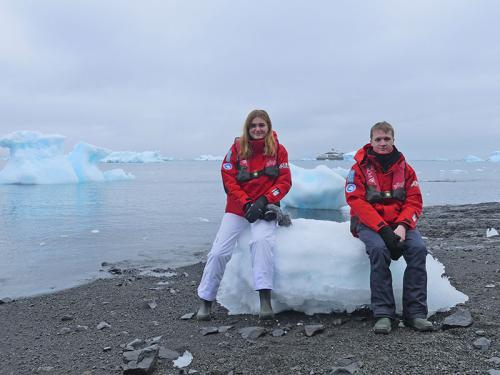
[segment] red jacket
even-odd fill
[[[244,207],[246,203],[253,202],[261,196],[265,196],[269,203],[277,203],[287,194],[291,187],[291,175],[288,163],[288,155],[284,146],[279,143],[275,131],[274,135],[277,146],[277,152],[276,156],[270,157],[264,155],[264,140],[254,140],[249,142],[252,150],[252,154],[250,158],[246,160],[240,160],[238,153],[239,148],[237,144],[238,138],[230,149],[222,163],[221,170],[224,188],[227,194],[227,202],[225,212],[232,213],[240,216],[244,216]],[[247,170],[251,176],[254,172],[260,172],[258,177],[250,179],[246,181],[237,181],[238,169],[242,163],[246,164]],[[276,172],[277,176],[270,176],[262,173],[266,167],[272,164]]]
[[[394,226],[401,224],[410,229],[415,229],[418,219],[422,212],[422,197],[415,171],[405,160],[404,156],[400,153],[399,159],[384,173],[380,164],[372,152],[372,146],[368,144],[357,152],[354,158],[356,162],[353,166],[346,180],[346,186],[345,190],[346,200],[351,209],[351,223],[358,221],[377,232],[384,226]],[[405,197],[401,200],[393,198],[386,198],[379,201],[370,203],[367,198],[367,181],[366,174],[370,164],[372,164],[381,192],[389,192],[394,191],[393,175],[397,175],[397,169],[404,168],[404,187]]]

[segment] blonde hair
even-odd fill
[[[272,127],[272,123],[270,118],[268,114],[265,110],[257,109],[250,112],[247,117],[244,124],[243,129],[243,133],[239,140],[240,144],[240,158],[245,159],[249,158],[253,154],[249,142],[250,138],[249,129],[250,125],[255,118],[259,117],[263,119],[268,126],[268,132],[264,140],[265,144],[264,155],[269,156],[275,156],[277,147],[276,142],[274,138]]]
[[[373,132],[377,130],[379,130],[385,133],[390,133],[394,139],[394,129],[392,126],[392,125],[385,121],[381,121],[383,122],[379,122],[373,125],[370,131],[370,140],[373,136]]]

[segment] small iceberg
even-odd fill
[[[493,151],[493,152],[490,156],[488,160],[492,162],[500,162],[500,151]]]
[[[92,181],[110,181],[134,179],[133,175],[127,173],[120,169],[102,172],[97,165],[101,159],[110,153],[109,150],[81,142],[76,144],[72,152],[65,156],[63,150],[64,136],[55,134],[48,135],[33,131],[19,131],[3,136],[0,140],[0,146],[9,149],[10,155],[5,167],[0,172],[0,184],[53,184],[78,183]]]
[[[484,160],[479,157],[478,157],[474,155],[469,155],[464,158],[464,161],[469,162],[483,162]]]
[[[174,159],[172,158],[163,157],[159,151],[146,151],[142,152],[124,151],[115,151],[117,152],[112,152],[101,160],[102,162],[107,163],[161,163],[168,160],[169,161]]]
[[[348,312],[370,305],[370,263],[362,242],[352,236],[349,230],[349,222],[340,223],[307,219],[295,219],[291,227],[278,229],[274,259],[275,268],[274,275],[273,308],[275,312],[294,310],[310,315],[317,313]],[[259,298],[253,287],[251,264],[251,253],[249,249],[250,234],[248,229],[238,241],[238,245],[226,269],[217,299],[232,314],[257,314],[259,310]],[[453,287],[444,275],[444,266],[429,254],[427,260],[428,284],[428,305],[429,313],[445,310],[468,300],[467,296]],[[403,277],[406,264],[402,259],[391,263],[394,292],[398,312],[401,312]]]
[[[494,236],[498,236],[499,235],[498,231],[494,228],[488,228],[486,232],[486,237],[489,238]]]
[[[201,155],[197,157],[194,158],[195,161],[222,161],[224,158],[224,156],[214,156],[209,154],[207,155]]]

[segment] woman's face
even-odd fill
[[[265,120],[260,117],[255,117],[250,123],[248,129],[250,137],[255,140],[264,139],[268,133],[269,129],[268,125]]]

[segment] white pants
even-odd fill
[[[222,220],[220,227],[208,256],[201,281],[198,290],[198,296],[203,299],[209,301],[214,301],[228,261],[230,260],[237,241],[240,234],[250,225],[251,233],[250,249],[251,253],[254,290],[267,289],[273,289],[273,278],[274,264],[273,260],[276,237],[277,224],[275,220],[271,221],[259,220],[251,224],[243,217],[230,213],[225,213]]]

